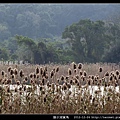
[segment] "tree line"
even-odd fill
[[[31,38],[27,36],[17,35],[16,35],[8,40],[5,40],[0,46],[0,60],[22,60],[30,62],[28,63],[42,64],[51,62],[56,63],[66,63],[74,61],[77,62],[87,62],[91,63],[100,62],[119,62],[120,58],[119,51],[120,53],[120,43],[119,45],[120,37],[120,28],[119,24],[116,24],[112,22],[103,21],[99,20],[97,21],[93,21],[89,19],[83,19],[66,27],[62,33],[62,38],[56,38],[55,40],[48,38],[41,38],[37,40]]]

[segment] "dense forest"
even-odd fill
[[[52,62],[57,63],[67,63],[72,61],[79,62],[91,62],[89,63],[96,62],[119,62],[120,58],[119,54],[120,48],[119,41],[120,37],[119,33],[120,33],[120,4],[54,4],[50,3],[42,4],[38,4],[30,3],[28,4],[0,4],[0,60],[22,60],[27,61],[31,63],[35,63],[40,64]]]

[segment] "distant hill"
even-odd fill
[[[35,39],[36,38],[44,37],[51,38],[54,36],[60,36],[62,32],[66,26],[71,24],[75,22],[77,22],[81,19],[90,19],[94,21],[97,20],[108,20],[110,16],[112,16],[115,14],[120,12],[120,4],[91,4],[71,4],[47,4],[49,3],[44,4],[40,4],[36,3],[36,4],[31,3],[27,4],[9,4],[5,3],[7,4],[0,4],[0,41],[2,41],[9,38],[10,37],[15,35],[16,34],[30,37]]]

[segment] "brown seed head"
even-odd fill
[[[20,77],[22,78],[24,75],[22,68],[19,72]]]
[[[60,71],[59,70],[59,65],[56,69],[56,72]]]
[[[33,77],[36,78],[36,74],[34,72]]]
[[[71,86],[73,84],[73,80],[71,78],[70,82]]]
[[[64,76],[62,75],[60,79],[63,81],[64,80]]]
[[[40,72],[41,76],[43,73],[43,69],[44,68],[40,67]]]
[[[75,62],[72,63],[73,69],[74,69],[78,68],[77,67]]]
[[[29,77],[32,78],[33,77],[33,73],[30,73]]]
[[[15,67],[14,72],[14,74],[17,75],[18,73],[18,71]]]
[[[50,74],[51,79],[54,75],[54,73],[53,69],[50,73]]]
[[[20,81],[18,79],[16,83],[18,84],[16,85],[20,85]]]
[[[47,68],[48,69],[46,65],[45,67],[45,71],[47,72]]]
[[[71,75],[72,73],[71,69],[69,67],[68,69],[68,75]]]
[[[28,77],[26,75],[24,79],[25,79],[26,82],[28,79]]]
[[[99,70],[99,72],[102,72],[102,67],[100,67]]]
[[[84,64],[80,63],[78,65],[78,69],[82,69],[83,65]]]
[[[2,88],[4,87],[0,86],[0,92],[4,89]]]
[[[67,83],[67,87],[70,89],[71,88],[71,84],[69,83]]]
[[[15,91],[16,93],[18,91],[16,86]]]
[[[86,78],[87,75],[87,72],[85,71],[84,70],[83,74]]]
[[[12,80],[11,79],[7,79],[7,84],[11,84],[12,82]]]
[[[8,85],[7,90],[8,94],[10,91],[10,87]]]
[[[22,89],[22,87],[20,87],[19,90],[20,92]]]
[[[44,102],[46,102],[46,97],[44,97]]]
[[[13,80],[15,77],[15,75],[13,74],[11,76]]]
[[[38,65],[35,70],[35,74],[39,74],[40,70],[39,71]]]
[[[42,91],[43,87],[41,85],[40,87],[40,91]]]
[[[6,72],[2,70],[1,73],[3,77],[5,73]]]
[[[107,71],[104,76],[109,76],[109,72]]]
[[[79,73],[81,77],[83,74],[83,72],[81,71]]]
[[[9,73],[12,68],[10,67],[9,67],[8,66],[7,70]]]
[[[47,82],[47,86],[49,87],[49,83],[50,84],[48,80]]]
[[[55,89],[55,84],[53,82],[51,85],[52,90],[53,89]]]
[[[67,86],[64,84],[63,83],[62,90],[67,90]]]
[[[110,79],[111,82],[113,80],[113,76],[110,76],[109,80]]]
[[[10,75],[14,74],[14,70],[12,68],[10,71]]]
[[[116,71],[116,75],[118,76],[119,75],[119,71],[117,69]]]
[[[26,86],[24,86],[24,91],[26,91]]]

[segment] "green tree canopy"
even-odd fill
[[[81,20],[77,23],[73,23],[72,25],[66,27],[63,33],[62,34],[62,38],[67,39],[68,39],[68,43],[69,43],[73,51],[74,57],[76,62],[82,61],[80,62],[97,62],[102,61],[103,56],[105,51],[110,48],[110,45],[114,43],[120,38],[118,32],[119,34],[119,28],[114,24],[104,22],[99,20],[100,21],[92,21],[89,19],[84,19],[86,20]]]

